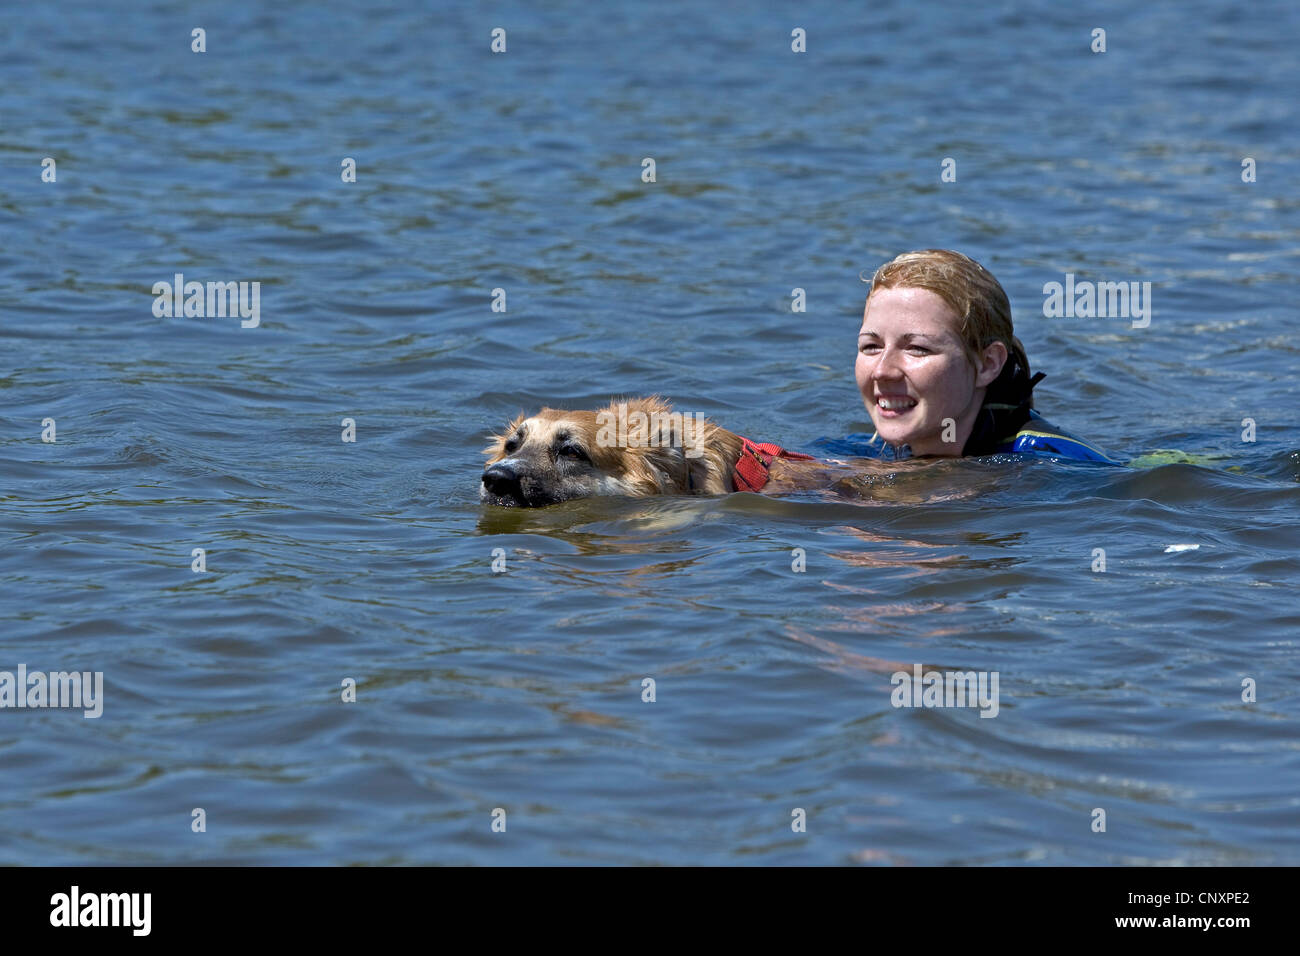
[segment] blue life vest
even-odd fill
[[[1027,454],[1119,464],[1094,446],[1068,433],[1047,421],[1031,409],[1029,419],[1014,435],[997,446],[994,453]]]

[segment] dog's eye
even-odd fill
[[[566,444],[561,446],[558,453],[563,457],[569,458],[574,460],[587,462],[589,459],[585,451],[579,446],[572,444]]]
[[[508,455],[513,453],[519,448],[519,441],[515,438],[511,438],[504,444],[504,450]]]

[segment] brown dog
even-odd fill
[[[485,450],[488,465],[481,478],[480,497],[482,502],[509,507],[537,507],[571,499],[602,495],[723,494],[735,491],[791,491],[827,487],[827,470],[845,464],[792,453],[772,444],[756,444],[697,415],[678,413],[656,396],[612,403],[601,411],[569,411],[545,408],[533,416],[516,418]]]

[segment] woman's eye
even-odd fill
[[[867,354],[874,354],[882,350],[882,346],[878,343],[866,343],[859,347],[860,352]],[[923,346],[917,345],[910,345],[905,348],[910,353],[920,355],[932,354],[933,350]]]

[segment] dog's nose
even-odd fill
[[[521,497],[520,476],[511,466],[502,463],[498,463],[486,469],[482,477],[483,486],[490,494],[500,497]]]

